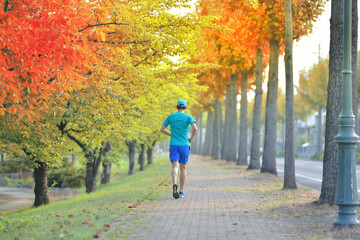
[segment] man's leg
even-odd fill
[[[178,175],[179,162],[177,161],[172,161],[172,183],[175,184],[176,184]]]
[[[180,164],[180,172],[181,170],[180,177],[180,192],[184,192],[184,187],[186,179],[186,165],[181,163]]]
[[[172,173],[173,189],[173,197],[176,199],[180,198],[179,197],[178,187],[176,183],[178,174],[179,162],[177,161],[172,161]]]

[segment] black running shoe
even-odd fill
[[[179,198],[179,192],[177,191],[178,187],[177,184],[173,184],[173,196],[176,200],[177,199]]]

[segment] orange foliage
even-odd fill
[[[40,98],[45,103],[52,94],[59,94],[71,91],[79,87],[84,81],[84,76],[96,59],[93,54],[92,47],[87,40],[88,37],[100,38],[99,33],[93,31],[90,36],[86,36],[77,30],[88,26],[96,8],[95,4],[80,0],[40,0],[36,1],[26,0],[14,0],[5,2],[5,7],[0,7],[0,47],[1,51],[0,64],[0,102],[7,106],[17,106],[7,109],[11,113],[22,111],[25,105],[30,106],[35,106]],[[0,108],[2,115],[5,108]]]
[[[219,17],[214,21],[218,27],[215,29],[203,29],[203,35],[206,45],[199,47],[201,54],[197,57],[200,62],[212,62],[216,67],[199,77],[200,83],[209,86],[209,92],[213,94],[215,98],[221,98],[226,86],[229,83],[231,74],[247,73],[250,78],[254,77],[256,52],[258,48],[262,48],[264,52],[264,56],[268,57],[268,42],[264,33],[263,17],[265,14],[265,5],[260,5],[255,1],[217,1],[205,0],[199,2],[198,7],[200,14]],[[239,88],[242,86],[239,80]],[[263,62],[267,65],[267,60]],[[249,83],[249,88],[253,85]]]
[[[302,36],[306,35],[312,31],[312,25],[323,11],[325,0],[315,0],[311,1],[305,0],[293,0],[292,3],[293,36],[293,40],[299,40]],[[264,6],[265,10],[264,15],[265,17],[264,24],[266,27],[264,34],[266,34],[267,39],[271,39],[278,40],[280,44],[280,53],[284,52],[285,40],[285,19],[284,0],[259,0],[260,4]]]
[[[226,0],[222,1],[216,0],[203,0],[198,3],[197,9],[200,15],[205,15],[218,17],[214,22],[218,27],[215,29],[203,29],[203,36],[205,44],[199,47],[200,51],[200,55],[196,57],[196,61],[201,62],[209,62],[216,65],[213,69],[203,74],[199,77],[200,83],[209,87],[208,94],[212,93],[215,98],[220,98],[225,90],[225,86],[229,82],[231,74],[237,74],[243,72],[247,73],[251,82],[255,69],[255,58],[257,49],[260,48],[264,51],[264,69],[268,63],[269,51],[269,40],[272,39],[278,40],[280,44],[280,53],[282,53],[284,48],[285,26],[284,0]],[[312,29],[312,24],[323,10],[324,0],[309,1],[307,0],[293,0],[293,31],[295,40],[299,40],[301,36],[308,34]],[[249,84],[250,89],[253,84]]]

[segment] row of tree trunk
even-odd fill
[[[94,151],[90,151],[85,154],[87,160],[86,169],[85,183],[86,187],[86,193],[96,192],[96,185],[99,178],[99,168],[102,163],[103,171],[101,175],[101,184],[106,184],[110,182],[111,170],[111,160],[103,161],[104,157],[111,149],[111,142],[107,141],[103,141],[100,149],[95,149]],[[48,167],[45,163],[40,161],[36,161],[36,167],[34,168],[34,172],[35,186],[34,190],[35,196],[34,206],[38,206],[50,203],[49,202],[47,177]],[[135,162],[136,144],[136,140],[135,140],[125,142],[128,146],[129,154],[129,174],[135,174]],[[156,141],[152,141],[154,142],[146,148],[147,160],[147,164],[153,164],[153,151]],[[144,170],[145,154],[145,144],[141,144],[141,150],[139,156],[140,171]],[[74,136],[70,135],[70,139],[74,138]],[[25,153],[28,152],[24,149]]]
[[[153,163],[153,153],[154,147],[156,143],[156,140],[154,140],[151,145],[147,146],[146,145],[145,143],[141,143],[140,146],[140,150],[139,155],[138,162],[140,166],[140,171],[143,171],[145,168],[145,153],[146,151],[147,159],[147,164],[149,165]],[[129,161],[129,168],[128,175],[136,174],[135,173],[135,168],[136,162],[135,164],[136,149],[137,143],[136,139],[131,139],[133,140],[127,140],[126,143],[128,147]]]
[[[214,112],[208,112],[206,130],[205,141],[203,144],[202,123],[202,111],[197,118],[199,129],[199,133],[192,145],[192,152],[199,154],[212,156],[216,159],[220,158],[229,161],[233,161],[240,165],[248,165],[248,169],[260,169],[260,140],[262,93],[263,54],[262,49],[258,49],[256,61],[256,82],[255,80],[256,89],[255,102],[253,112],[253,124],[250,157],[250,161],[248,164],[248,137],[247,100],[248,80],[246,71],[241,74],[241,92],[240,115],[240,134],[238,142],[237,130],[238,128],[237,117],[238,74],[231,75],[231,80],[227,87],[225,103],[225,120],[223,125],[221,110],[221,103],[218,99],[213,102]],[[261,171],[276,174],[276,141],[277,105],[278,71],[279,45],[277,41],[270,41],[270,66],[267,101],[266,114],[265,134],[263,160]]]
[[[324,158],[322,187],[319,202],[324,203],[334,204],[336,190],[338,158],[338,145],[333,141],[339,130],[339,115],[341,110],[343,45],[343,1],[332,0],[331,5],[331,25],[328,96],[327,101]],[[197,119],[200,123],[200,133],[193,145],[195,153],[209,155],[209,147],[213,146],[212,156],[218,160],[217,150],[221,148],[221,159],[229,161],[235,161],[240,165],[247,165],[247,125],[246,98],[247,86],[246,73],[242,73],[241,85],[240,135],[239,140],[238,158],[236,160],[237,117],[236,103],[237,87],[237,75],[231,75],[231,82],[227,87],[225,106],[225,122],[223,126],[223,134],[220,139],[219,134],[221,127],[221,111],[218,106],[218,99],[214,103],[214,113],[208,113],[208,117],[204,149],[202,149],[202,112]],[[258,48],[256,60],[255,101],[253,112],[253,123],[250,158],[248,169],[259,169],[263,172],[277,174],[276,165],[276,139],[278,75],[279,45],[278,40],[270,40],[270,55],[268,85],[268,90],[266,104],[266,112],[264,146],[261,168],[260,165],[260,139],[262,84],[262,50]],[[294,111],[292,73],[292,38],[291,45],[287,44],[285,60],[287,70],[286,74],[287,79],[286,86],[287,95],[286,100],[286,128],[285,151],[285,178],[284,187],[296,188],[294,156]],[[357,1],[352,0],[352,31],[352,59],[353,73],[352,77],[353,87],[353,112],[357,120],[357,104],[356,100],[357,82],[357,32],[358,24]],[[321,127],[319,133],[317,141],[320,152],[322,149]],[[322,109],[320,105],[319,112],[318,125],[322,126]],[[287,20],[291,15],[291,5],[289,5],[290,12],[287,13]],[[291,37],[292,26],[288,25],[288,30]],[[358,125],[355,132],[358,132]]]

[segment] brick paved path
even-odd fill
[[[274,219],[270,216],[259,213],[257,209],[248,207],[264,200],[264,196],[250,191],[237,191],[237,189],[251,188],[253,183],[240,175],[238,168],[230,167],[235,164],[213,160],[195,155],[191,155],[188,166],[188,175],[185,190],[187,197],[175,200],[172,196],[170,182],[168,194],[159,198],[158,200],[145,202],[142,206],[119,219],[102,238],[107,239],[144,239],[148,240],[177,239],[201,240],[216,239],[222,240],[229,239],[249,239],[253,240],[276,239],[303,239],[294,230],[294,226],[284,220]],[[169,164],[169,175],[171,169]]]

